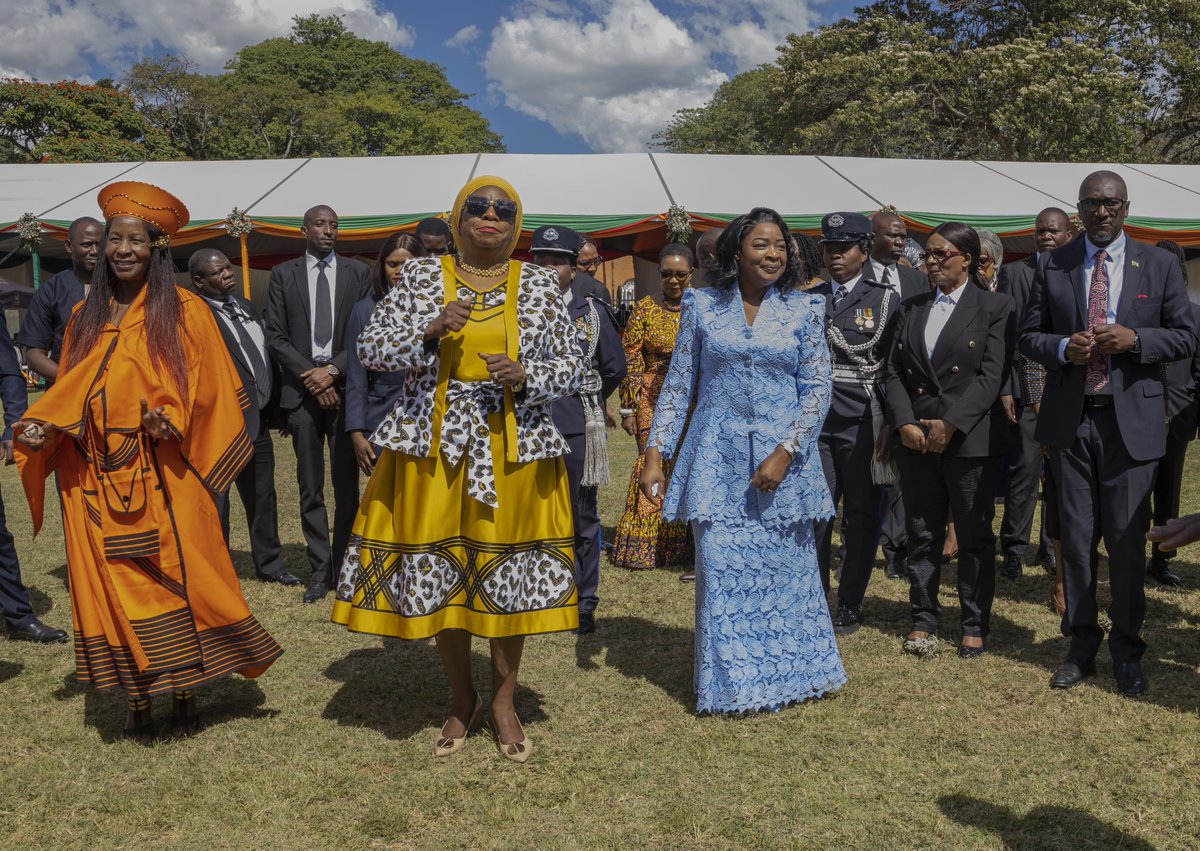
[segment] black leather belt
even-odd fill
[[[1085,406],[1094,407],[1105,407],[1113,405],[1115,398],[1111,395],[1084,395],[1084,402]]]

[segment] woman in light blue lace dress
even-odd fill
[[[698,712],[739,712],[774,709],[837,689],[846,681],[818,571],[812,522],[835,515],[816,446],[831,396],[831,368],[824,333],[824,300],[797,290],[809,275],[800,259],[789,252],[789,229],[775,211],[758,208],[730,223],[717,243],[717,263],[709,272],[710,288],[686,291],[674,355],[654,415],[640,484],[648,500],[662,499],[664,519],[691,521],[696,545],[695,682]],[[668,489],[662,471],[662,459],[677,459]],[[691,398],[697,402],[680,446]]]

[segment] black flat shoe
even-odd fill
[[[172,713],[170,721],[170,735],[175,738],[186,738],[198,732],[201,727],[201,720],[196,708],[194,697],[190,696],[182,698],[176,695],[172,701]]]
[[[982,645],[977,647],[963,645],[959,645],[957,649],[957,655],[963,659],[973,659],[985,654],[987,651],[986,645]]]
[[[581,612],[579,615],[579,624],[576,633],[582,635],[594,633],[596,629],[594,614],[591,612]]]
[[[839,603],[835,614],[832,619],[834,633],[838,635],[851,635],[862,627],[863,620],[860,608],[853,607]]]
[[[899,580],[907,577],[907,561],[897,560],[888,562],[884,569],[886,579]]]
[[[122,738],[143,745],[150,745],[155,739],[157,731],[153,721],[151,708],[148,704],[144,709],[128,711],[124,727],[122,731]]]
[[[1068,689],[1076,686],[1095,674],[1094,662],[1082,664],[1069,660],[1061,665],[1051,678],[1050,687],[1057,689]]]
[[[1022,576],[1023,568],[1020,558],[1014,555],[1005,556],[1004,562],[1000,570],[1001,575],[1008,579],[1016,579]]]
[[[303,603],[307,605],[316,603],[325,597],[329,592],[329,586],[322,582],[314,582],[307,587],[302,597]]]
[[[1127,697],[1138,697],[1147,691],[1147,683],[1141,668],[1140,662],[1136,661],[1117,663],[1114,672],[1118,692]]]
[[[263,574],[256,574],[256,579],[262,582],[270,584],[278,584],[289,587],[297,587],[303,584],[301,580],[284,569],[280,574],[272,576]]]
[[[62,643],[66,641],[67,635],[64,631],[48,626],[35,619],[28,624],[19,628],[7,627],[7,633],[9,640],[26,641],[42,644]]]

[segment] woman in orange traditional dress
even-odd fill
[[[171,194],[147,184],[125,181],[101,189],[98,199],[107,223],[102,244],[106,262],[98,263],[89,293],[67,326],[58,380],[14,427],[18,442],[17,460],[37,533],[42,523],[45,476],[56,471],[65,533],[78,679],[102,689],[121,688],[129,702],[124,734],[147,743],[154,737],[151,697],[173,692],[172,728],[184,736],[197,728],[190,689],[235,671],[252,678],[264,672],[283,650],[248,612],[223,537],[212,494],[226,489],[253,452],[242,411],[249,404],[208,306],[176,284],[168,241],[189,220],[185,206]]]
[[[638,302],[626,325],[623,343],[629,372],[620,386],[622,428],[636,439],[639,452],[632,474],[624,513],[615,529],[610,556],[612,564],[632,569],[646,569],[692,562],[692,545],[687,523],[663,522],[661,510],[643,496],[639,487],[645,447],[658,398],[668,371],[678,329],[682,295],[691,283],[694,256],[686,245],[671,243],[660,252],[661,302],[650,295]],[[664,471],[669,478],[670,462],[664,464]]]

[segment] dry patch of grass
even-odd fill
[[[504,763],[481,734],[456,758],[436,762],[429,753],[448,698],[434,646],[353,635],[328,622],[328,606],[301,607],[298,591],[255,583],[237,507],[233,546],[251,608],[288,651],[257,683],[230,678],[199,695],[209,725],[197,738],[145,748],[116,739],[123,716],[122,700],[73,685],[70,646],[40,647],[0,641],[0,759],[5,781],[0,801],[0,834],[12,848],[129,847],[139,845],[287,848],[575,847],[1194,848],[1200,832],[1200,573],[1194,548],[1176,562],[1189,587],[1182,594],[1150,589],[1147,621],[1149,694],[1138,702],[1116,696],[1105,659],[1095,681],[1067,693],[1051,692],[1046,682],[1065,651],[1056,618],[1044,605],[1049,579],[1036,567],[1015,583],[1000,580],[990,655],[968,663],[949,654],[924,662],[900,654],[899,639],[907,627],[907,586],[876,573],[867,596],[867,627],[840,643],[850,683],[831,698],[761,717],[697,719],[692,713],[692,590],[669,571],[634,573],[604,568],[597,634],[536,637],[528,642],[517,706],[538,751],[524,768]],[[53,516],[35,543],[13,469],[0,472],[12,528],[39,614],[51,625],[70,626],[61,530]],[[279,489],[289,567],[306,579],[290,444],[278,441]],[[602,516],[611,528],[622,508],[634,446],[619,432],[613,434],[614,483],[602,496]],[[957,606],[952,592],[945,595],[944,638],[954,641]],[[1200,490],[1188,476],[1184,506],[1200,508]],[[478,681],[487,685],[485,647],[476,648]]]

